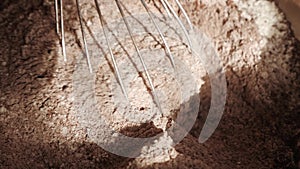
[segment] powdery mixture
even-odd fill
[[[157,147],[143,147],[141,158],[133,159],[120,157],[107,152],[98,146],[88,135],[88,131],[79,124],[74,104],[73,85],[72,81],[78,59],[83,56],[80,46],[81,37],[74,1],[65,1],[66,35],[68,62],[64,64],[58,39],[55,33],[54,11],[52,1],[45,1],[39,0],[30,2],[26,1],[3,1],[0,6],[1,65],[0,70],[1,81],[0,116],[0,168],[296,168],[299,164],[299,123],[295,120],[299,118],[299,43],[294,37],[283,14],[279,10],[273,2],[264,0],[238,1],[196,1],[182,2],[194,25],[212,38],[226,69],[226,73],[228,85],[227,105],[221,122],[213,137],[203,144],[198,144],[197,139],[209,108],[210,98],[210,89],[208,76],[199,80],[201,101],[200,113],[197,121],[189,135],[179,144],[175,148],[158,146],[163,144],[167,145],[173,142],[167,136],[157,140]],[[127,135],[138,137],[147,137],[162,131],[154,124],[126,128],[122,123],[113,125]],[[92,2],[82,1],[82,11],[87,24],[92,32],[100,28]],[[123,3],[131,14],[138,14],[142,9],[141,4],[123,0]],[[112,22],[120,17],[114,4],[113,8],[105,7],[105,18],[112,18],[107,22]],[[139,41],[142,48],[153,43],[153,39],[145,37]],[[99,80],[94,82],[101,84],[101,70],[109,70],[103,66],[98,68]],[[154,153],[160,148],[167,148],[162,155],[158,156]],[[169,74],[157,76],[172,79]],[[173,47],[174,50],[186,47],[181,45]],[[110,1],[101,1],[104,5],[109,6]],[[170,103],[169,109],[178,103]],[[91,44],[93,39],[90,35],[88,39]],[[177,89],[176,85],[166,87]],[[156,11],[160,6],[151,8]],[[114,51],[118,53],[118,46]],[[95,50],[92,46],[91,51]]]

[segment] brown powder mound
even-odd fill
[[[73,1],[65,1],[65,11],[66,37],[68,61],[64,63],[58,38],[55,31],[54,5],[52,1],[43,0],[27,1],[3,0],[0,4],[0,135],[0,168],[295,168],[299,167],[299,112],[300,108],[299,101],[300,92],[299,81],[299,53],[300,45],[291,31],[288,23],[283,15],[272,2],[267,0],[231,1],[216,0],[212,1],[196,1],[182,2],[194,25],[211,38],[226,68],[227,88],[227,101],[223,117],[217,129],[211,138],[203,144],[198,143],[197,138],[200,132],[210,105],[210,86],[208,77],[201,78],[205,83],[200,90],[201,104],[197,121],[187,137],[177,145],[169,155],[169,159],[158,162],[153,156],[153,163],[147,158],[132,159],[118,156],[106,151],[93,141],[87,129],[81,126],[77,117],[77,111],[74,107],[73,78],[76,71],[75,66],[82,57],[81,38],[75,5]],[[149,137],[162,131],[151,123],[138,126],[123,126],[115,123],[116,128],[126,135],[136,137]],[[90,30],[88,40],[91,44],[95,44],[90,32],[99,31],[99,21],[92,2],[86,0],[81,2],[82,10],[86,23]],[[106,22],[115,22],[120,16],[112,2],[107,0],[98,1],[106,5],[104,18],[109,18]],[[142,9],[141,3],[127,0],[122,2],[128,12],[132,14],[138,14]],[[151,8],[157,12],[162,8],[157,1],[150,2]],[[97,56],[98,52],[91,46],[90,50]],[[140,41],[148,42],[146,37]],[[101,71],[101,66],[96,69]]]

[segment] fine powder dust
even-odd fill
[[[294,37],[287,20],[272,0],[245,0],[181,1],[195,27],[208,37],[223,62],[227,83],[227,100],[222,120],[211,138],[201,145],[197,140],[209,109],[211,96],[210,81],[202,64],[189,53],[184,35],[174,36],[174,32],[179,30],[163,29],[175,60],[177,68],[173,68],[161,44],[161,40],[153,25],[146,30],[155,34],[133,35],[147,65],[163,111],[159,111],[152,97],[147,78],[115,4],[110,0],[99,0],[108,27],[109,37],[129,98],[131,106],[127,104],[112,69],[111,61],[94,4],[88,0],[79,1],[84,21],[84,26],[93,63],[93,74],[89,74],[83,50],[75,1],[64,1],[64,9],[67,52],[68,61],[64,63],[59,38],[55,33],[54,1],[41,0],[29,1],[21,0],[17,2],[4,0],[0,5],[0,138],[0,168],[225,168],[296,168],[299,164],[299,125],[295,119],[299,119],[299,43]],[[106,151],[97,143],[119,140],[106,140],[106,135],[98,134],[102,127],[97,120],[98,116],[106,118],[110,127],[127,136],[145,138],[162,133],[162,135],[151,144],[136,149],[140,152],[139,158],[125,158]],[[180,143],[173,147],[173,138],[162,132],[173,125],[172,121],[180,114],[180,105],[186,103],[191,108],[193,101],[191,96],[199,93],[201,102],[197,119],[191,131]],[[122,5],[127,17],[142,25],[151,21],[137,17],[146,15],[140,1],[122,0]],[[168,16],[158,1],[150,1],[149,6],[154,13],[161,17]],[[99,111],[88,113],[90,105],[97,106]],[[183,14],[176,8],[176,3],[171,3],[183,21]],[[91,104],[89,98],[95,98]]]

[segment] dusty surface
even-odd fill
[[[295,0],[287,1],[289,0],[285,0],[281,1],[276,1],[279,5],[279,6],[283,11],[286,15],[287,19],[290,21],[292,26],[291,26],[294,31],[295,35],[299,40],[300,38],[300,19],[299,21],[300,15],[299,11],[300,7],[300,2],[299,0]]]
[[[80,47],[80,34],[74,1],[66,1],[65,7],[66,13],[66,34],[68,62],[64,64],[58,38],[55,33],[54,11],[52,2],[38,0],[34,1],[1,1],[0,6],[0,76],[1,80],[0,117],[0,168],[142,168],[209,168],[297,168],[299,164],[299,58],[299,43],[293,36],[283,14],[281,14],[273,3],[261,0],[241,1],[193,1],[184,3],[193,24],[212,38],[226,69],[228,91],[227,102],[223,118],[213,137],[203,144],[196,142],[209,107],[210,99],[209,78],[202,78],[205,82],[200,91],[201,105],[198,120],[188,136],[170,152],[169,160],[159,162],[161,159],[153,158],[155,164],[147,165],[150,160],[142,161],[147,158],[131,159],[117,156],[105,151],[89,138],[88,131],[79,124],[74,107],[73,85],[72,80],[78,58],[83,56]],[[162,131],[151,124],[137,127],[120,129],[127,135],[132,136],[147,137]],[[83,12],[92,31],[96,29],[97,18],[93,18],[95,11],[90,2],[82,4]],[[139,12],[141,6],[136,3],[123,1],[128,10],[134,13]],[[115,7],[106,9],[106,15],[118,19]],[[88,37],[91,44],[92,38]]]

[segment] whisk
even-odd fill
[[[126,19],[123,9],[119,0],[115,0],[118,10],[121,15],[131,39],[132,42],[137,53],[137,55],[141,63],[150,86],[151,92],[155,103],[159,109],[160,112],[163,112],[160,104],[152,81],[146,64],[133,36],[131,28],[129,24]],[[178,23],[187,39],[188,43],[188,50],[191,46],[191,42],[189,36],[188,31],[193,29],[192,24],[187,14],[179,0],[174,0],[179,9],[183,15],[185,19],[189,26],[185,26],[172,6],[167,0],[159,0],[164,10],[167,14],[168,18],[174,18]],[[106,30],[104,29],[105,23],[102,12],[100,7],[101,5],[98,0],[94,0],[97,12],[99,16],[99,20],[101,24],[103,33],[105,37],[107,48],[108,46],[110,56],[113,63],[113,67],[117,80],[126,99],[128,100],[128,95],[123,83],[119,68],[112,50],[110,43],[108,39]],[[63,6],[63,0],[55,0],[56,29],[57,33],[61,38],[62,52],[64,61],[67,61],[67,57],[65,39],[64,25]],[[176,67],[173,56],[167,41],[160,28],[154,19],[154,13],[150,9],[145,1],[146,0],[140,0],[144,8],[155,27],[158,32],[162,42],[162,45],[174,69]],[[87,43],[86,38],[85,32],[83,28],[83,20],[79,4],[79,0],[76,0],[76,7],[78,14],[84,49],[86,58],[90,73],[93,72]]]

